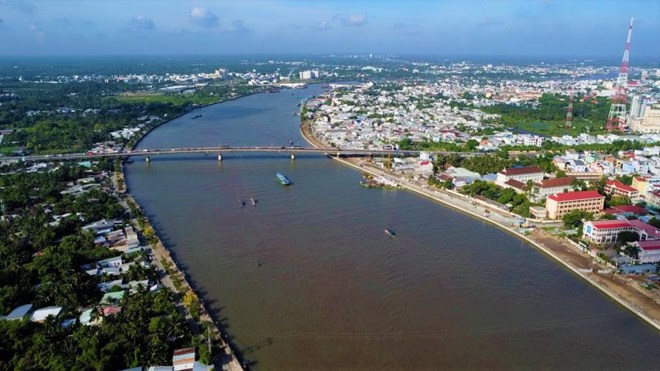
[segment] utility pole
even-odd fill
[[[627,84],[628,83],[629,61],[629,55],[631,38],[633,23],[633,18],[631,18],[625,48],[618,76],[614,88],[615,88],[615,92],[612,98],[612,102],[606,125],[607,131],[622,131],[626,123]]]

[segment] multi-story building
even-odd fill
[[[636,189],[640,196],[645,196],[646,194],[648,182],[646,177],[640,176],[634,176],[632,182],[632,187]]]
[[[647,106],[644,110],[643,114],[639,120],[633,120],[633,130],[637,132],[644,133],[660,133],[660,106]]]
[[[589,221],[584,223],[583,234],[582,238],[597,243],[612,243],[617,241],[619,233],[628,231],[638,233],[640,241],[653,241],[660,240],[660,232],[657,228],[639,220],[611,220]]]
[[[541,181],[544,176],[544,172],[537,166],[527,166],[529,167],[512,168],[508,168],[498,172],[497,177],[496,183],[501,186],[504,186],[506,182],[510,180],[514,180],[525,184],[530,180],[535,183]]]
[[[660,207],[660,190],[655,190],[647,193],[646,198],[645,198],[648,205],[658,207]]]
[[[607,180],[605,187],[605,192],[614,196],[627,197],[631,199],[639,198],[639,193],[637,189],[633,187],[626,185],[618,180]]]
[[[599,213],[603,210],[605,198],[594,190],[583,191],[559,193],[548,196],[546,202],[546,207],[547,217],[550,219],[559,219],[568,213],[574,210],[580,210],[592,213]]]
[[[641,116],[642,112],[642,97],[639,95],[634,95],[632,99],[631,107],[630,112],[630,116],[633,118],[637,118]]]
[[[534,201],[538,201],[546,199],[550,195],[558,193],[562,193],[568,190],[574,190],[573,184],[576,179],[573,177],[562,177],[558,178],[546,179],[536,183],[533,189],[532,194]]]
[[[654,240],[656,241],[639,241],[633,243],[639,248],[638,257],[638,263],[642,264],[649,263],[655,263],[660,261],[660,241]]]

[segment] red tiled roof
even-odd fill
[[[548,188],[564,186],[571,186],[571,185],[575,179],[575,177],[563,177],[559,178],[554,178],[542,180],[539,184],[540,184],[540,188]]]
[[[638,215],[646,214],[649,212],[644,208],[639,206],[633,205],[622,205],[618,206],[615,206],[607,209],[602,212],[609,214],[630,213]]]
[[[102,311],[104,316],[106,316],[120,313],[121,311],[121,307],[113,306],[106,306],[108,307],[103,307]]]
[[[644,230],[647,234],[655,237],[656,238],[660,238],[660,231],[655,227],[643,222],[639,220],[628,220],[629,224],[639,230]]]
[[[641,249],[646,251],[651,250],[659,250],[660,248],[660,241],[656,240],[657,241],[639,241],[638,243]]]
[[[509,179],[509,180],[505,182],[505,184],[517,189],[524,190],[525,184],[525,183],[518,181],[514,179]]]
[[[597,191],[593,190],[587,191],[581,191],[562,193],[555,194],[548,196],[548,198],[559,202],[569,201],[573,201],[585,199],[605,198],[604,196],[600,195]]]
[[[173,353],[174,356],[183,355],[193,353],[195,353],[196,349],[197,348],[192,347],[191,348],[187,348],[179,349],[175,350]]]
[[[538,166],[527,166],[529,167],[512,168],[508,168],[501,171],[502,174],[507,175],[521,175],[526,174],[543,173],[543,169],[542,171]]]
[[[594,229],[610,229],[627,227],[631,226],[628,220],[603,220],[599,221],[592,221],[591,223]]]
[[[620,190],[622,190],[628,192],[637,192],[637,189],[630,186],[626,185],[618,180],[609,180],[607,181],[606,182],[606,186],[612,187],[612,186]]]

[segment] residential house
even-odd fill
[[[30,321],[40,323],[44,322],[49,316],[57,317],[63,308],[58,306],[50,306],[35,310],[30,317]]]
[[[14,308],[8,315],[4,316],[0,316],[0,320],[22,320],[27,317],[30,313],[32,309],[32,304],[27,304]]]

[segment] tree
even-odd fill
[[[629,205],[631,204],[631,201],[629,197],[625,196],[614,196],[609,200],[608,205],[610,206]]]
[[[660,228],[660,220],[654,217],[652,217],[648,222],[648,224],[657,228]]]
[[[573,210],[568,213],[561,218],[564,224],[565,228],[569,229],[571,228],[575,228],[581,225],[583,220],[593,220],[593,215],[592,213],[580,210]]]
[[[639,241],[640,236],[637,232],[627,231],[622,231],[624,232],[620,232],[617,236],[617,242],[624,244],[631,242]]]
[[[603,213],[605,214],[600,215],[599,220],[616,220],[616,216],[612,214]]]
[[[639,255],[640,249],[637,244],[631,243],[627,243],[626,245],[622,247],[624,253],[629,256],[635,259],[639,259]]]

